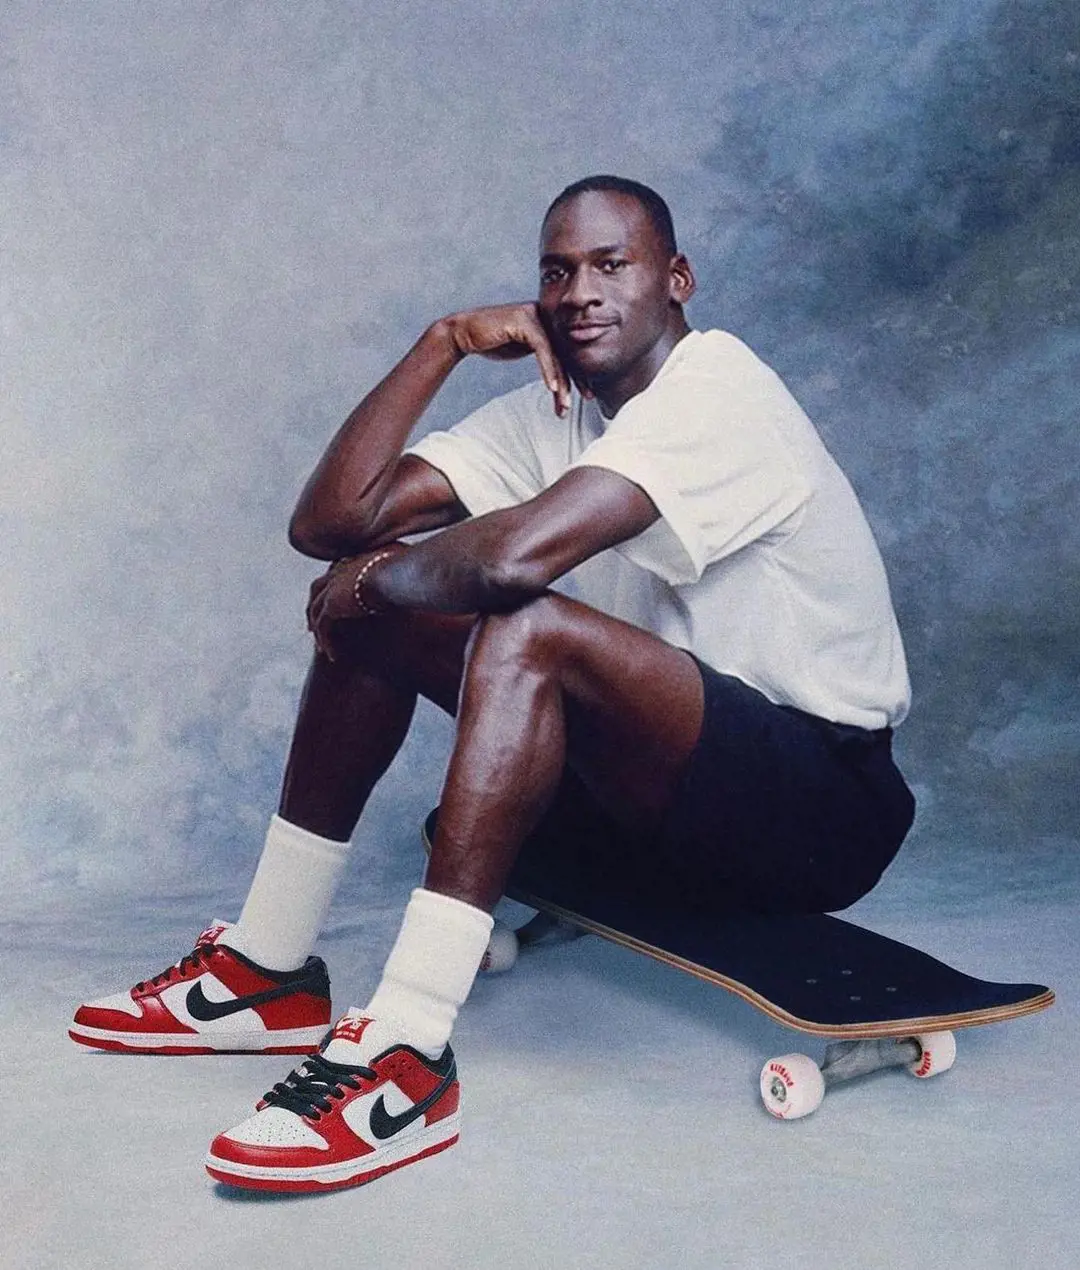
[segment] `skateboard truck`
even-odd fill
[[[914,1075],[923,1079],[943,1073],[953,1066],[956,1055],[956,1043],[952,1032],[945,1031],[911,1036],[836,1041],[826,1046],[824,1062],[819,1066],[811,1057],[796,1053],[773,1058],[764,1065],[760,1079],[761,1096],[767,1110],[776,1118],[790,1120],[808,1116],[820,1106],[828,1087],[887,1068],[905,1067]]]

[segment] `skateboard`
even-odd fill
[[[618,893],[574,895],[572,886],[550,896],[511,882],[506,896],[538,912],[517,932],[497,922],[486,961],[488,969],[507,969],[520,949],[575,932],[595,934],[732,992],[783,1026],[829,1039],[822,1064],[803,1054],[786,1054],[766,1061],[759,1082],[764,1107],[778,1119],[793,1120],[814,1112],[831,1086],[884,1068],[905,1067],[916,1077],[927,1078],[948,1071],[956,1058],[955,1030],[1011,1020],[1044,1010],[1054,1003],[1054,991],[1039,984],[993,982],[973,977],[903,943],[831,915],[767,916],[716,916],[690,912],[651,911]],[[429,850],[435,812],[423,824],[423,842]]]

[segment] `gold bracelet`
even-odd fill
[[[363,615],[371,617],[378,616],[385,612],[385,608],[376,608],[366,603],[363,597],[363,583],[370,570],[377,564],[384,560],[392,558],[395,553],[390,551],[383,551],[369,558],[360,569],[354,581],[353,588],[353,596],[357,607]]]

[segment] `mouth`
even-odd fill
[[[609,322],[590,321],[571,324],[564,327],[563,334],[570,343],[577,345],[584,345],[593,343],[601,338],[617,324]]]

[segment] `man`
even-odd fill
[[[539,300],[455,314],[436,322],[344,423],[307,484],[291,522],[291,542],[305,554],[335,562],[313,586],[307,614],[317,649],[303,696],[279,806],[239,922],[211,927],[185,959],[130,991],[79,1008],[71,1035],[96,1047],[151,1052],[310,1052],[330,1021],[326,968],[311,954],[359,814],[405,737],[419,693],[458,717],[425,883],[413,893],[381,981],[365,1008],[349,1010],[308,1060],[266,1095],[253,1116],[215,1139],[206,1164],[213,1176],[239,1185],[301,1191],[356,1184],[451,1145],[458,1134],[458,1081],[448,1037],[490,940],[491,912],[513,870],[549,880],[575,870],[585,884],[637,890],[655,902],[723,911],[822,911],[847,906],[873,886],[910,827],[914,803],[890,756],[890,734],[909,704],[906,667],[880,558],[852,490],[781,381],[732,335],[690,330],[683,312],[696,284],[662,199],[643,185],[597,176],[568,187],[552,204],[541,227]],[[469,354],[514,359],[533,354],[543,377],[404,451],[407,437],[454,366]],[[550,589],[572,573],[577,599]],[[412,547],[400,539],[437,529]]]

